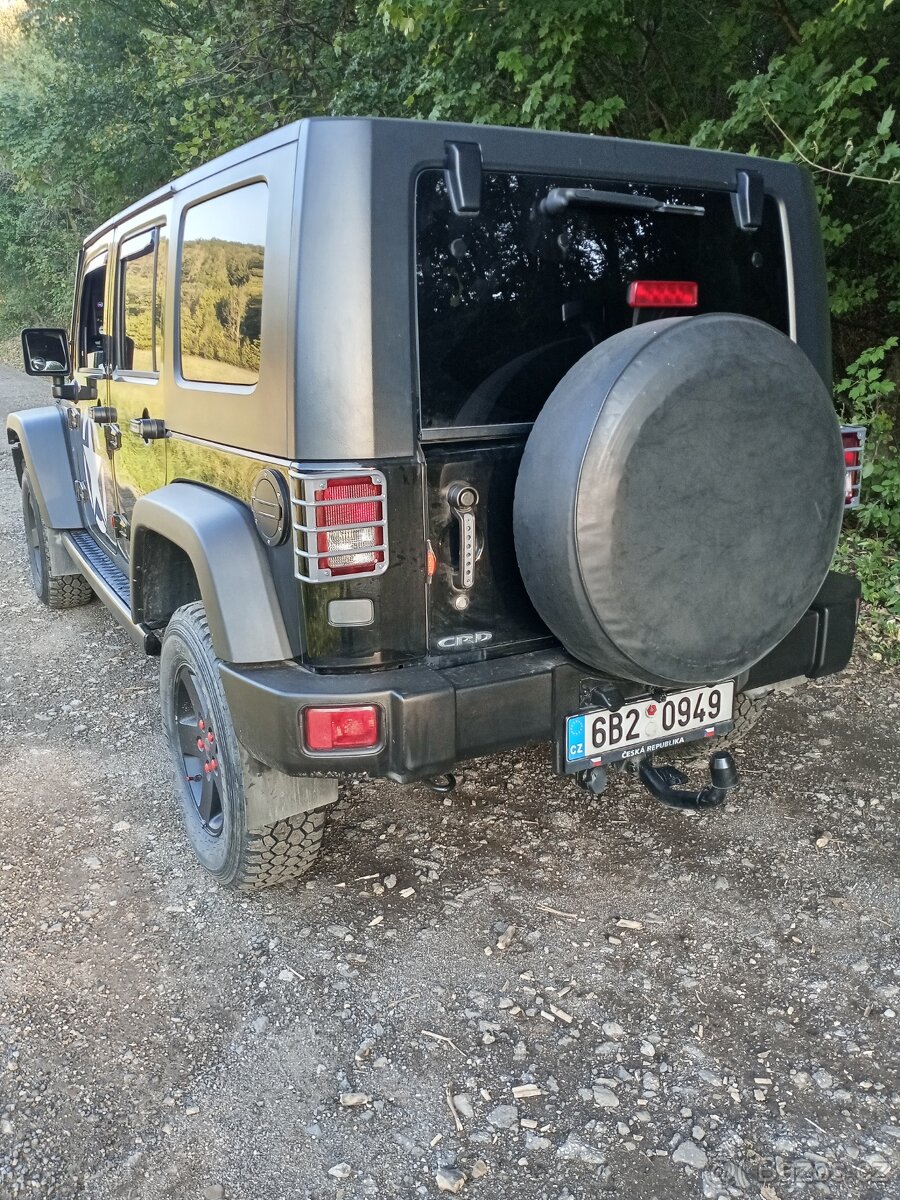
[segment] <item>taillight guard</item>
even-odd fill
[[[866,437],[866,426],[845,426],[841,428],[845,469],[845,509],[859,507],[863,462],[863,453]]]
[[[387,522],[386,479],[380,471],[344,464],[332,467],[316,464],[315,471],[296,463],[290,467],[293,541],[295,558],[295,575],[300,581],[315,583],[327,582],[337,578],[353,578],[379,575],[387,569],[389,559]]]

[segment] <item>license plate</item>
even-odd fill
[[[616,711],[599,709],[567,717],[566,722],[566,770],[571,771],[636,757],[725,733],[733,727],[732,718],[734,691],[733,680],[724,683],[671,693],[661,699],[645,698],[627,704]]]

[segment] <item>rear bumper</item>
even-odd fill
[[[222,678],[238,738],[251,755],[287,774],[362,772],[406,782],[448,771],[460,760],[539,741],[560,742],[563,718],[585,706],[585,694],[604,680],[561,650],[544,650],[444,669],[421,667],[338,675],[316,673],[293,663],[254,667],[221,666]],[[811,608],[790,635],[738,683],[740,691],[800,676],[816,677],[840,671],[850,661],[861,592],[856,579],[831,573]],[[306,750],[301,736],[302,712],[309,705],[375,705],[381,710],[381,743],[372,750],[319,754]],[[646,685],[618,683],[626,699],[646,693]]]
[[[743,690],[756,688],[799,676],[817,678],[839,672],[847,666],[851,657],[861,601],[861,585],[856,577],[830,571],[813,604],[791,633],[763,659],[751,669]]]

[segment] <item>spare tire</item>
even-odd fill
[[[575,658],[607,675],[664,686],[706,683],[735,677],[760,659],[793,629],[821,586],[836,548],[843,510],[843,452],[838,422],[825,384],[798,346],[771,326],[736,314],[712,314],[651,322],[614,335],[579,360],[556,387],[536,421],[526,445],[516,485],[514,516],[516,554],[528,593],[543,621]]]

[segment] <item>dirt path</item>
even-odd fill
[[[219,892],[186,855],[164,761],[155,691],[156,663],[139,657],[99,604],[61,615],[42,610],[29,588],[12,463],[3,450],[0,468],[0,1197],[275,1200],[436,1196],[441,1181],[483,1200],[579,1200],[608,1193],[626,1200],[707,1196],[895,1198],[900,1194],[898,823],[900,816],[900,673],[866,661],[774,706],[740,756],[745,783],[725,811],[698,819],[660,808],[627,778],[596,802],[551,775],[540,749],[482,761],[467,769],[455,795],[357,781],[335,819],[320,869],[306,885],[243,899]],[[0,368],[0,413],[44,399],[46,388]]]

